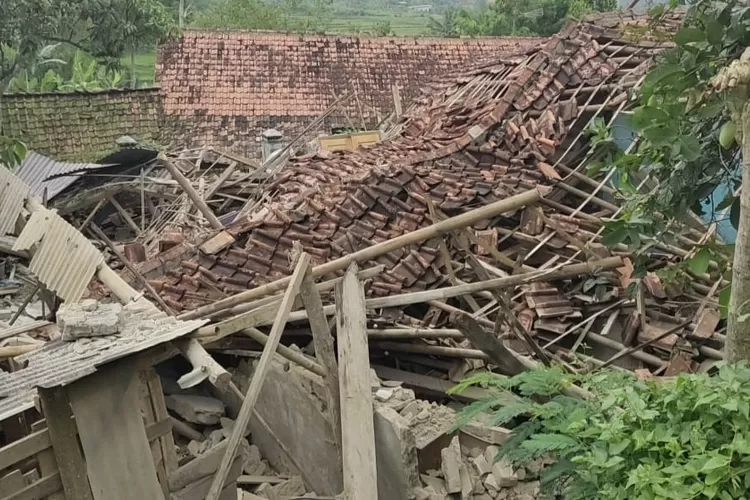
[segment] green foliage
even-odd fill
[[[390,21],[381,21],[376,24],[374,29],[376,36],[389,36],[393,35],[393,32]]]
[[[626,182],[622,187],[628,202],[622,219],[626,221],[636,218],[645,221],[649,233],[656,234],[663,230],[666,220],[684,217],[688,209],[701,213],[701,203],[708,199],[713,201],[713,207],[729,208],[739,204],[733,196],[721,200],[712,200],[713,194],[719,185],[728,184],[736,191],[741,181],[738,165],[739,149],[734,140],[734,131],[724,97],[710,91],[710,82],[720,69],[736,58],[750,42],[750,9],[742,2],[715,2],[711,0],[700,0],[689,7],[684,26],[674,37],[676,47],[665,54],[647,76],[638,95],[639,106],[633,110],[631,124],[640,136],[634,153],[613,155],[612,163],[627,180],[646,172],[659,184],[659,189],[645,195],[632,195],[628,191],[633,185]],[[658,213],[666,217],[653,217]]]
[[[433,33],[447,36],[466,35],[510,35],[523,36],[534,35],[547,36],[558,33],[567,18],[579,18],[589,13],[615,10],[617,6],[616,0],[531,0],[527,2],[519,2],[515,0],[496,0],[484,9],[447,9],[444,13],[442,21],[434,21],[429,25]]]
[[[172,13],[159,0],[3,0],[0,4],[0,87],[4,89],[9,80],[20,70],[27,69],[35,63],[41,50],[50,43],[63,43],[83,50],[99,60],[115,65],[126,50],[152,45],[177,33],[176,24]]]
[[[548,494],[564,494],[567,500],[630,500],[735,499],[746,498],[750,482],[750,366],[743,364],[721,365],[716,376],[704,374],[682,375],[672,380],[656,381],[639,381],[627,372],[609,372],[579,376],[572,376],[555,367],[523,373],[511,378],[490,374],[479,374],[459,384],[452,392],[459,392],[472,385],[487,386],[496,391],[489,399],[471,404],[460,414],[460,426],[482,413],[489,413],[495,425],[515,424],[509,440],[502,446],[499,454],[519,466],[537,458],[551,455],[556,463],[542,472],[542,487]],[[590,401],[562,395],[560,390],[575,381],[595,395]]]
[[[27,151],[26,145],[20,141],[0,135],[0,167],[12,169],[22,162],[26,155]]]
[[[82,51],[76,51],[71,62],[58,70],[48,69],[40,76],[34,76],[33,70],[24,70],[11,80],[9,87],[10,93],[94,91],[118,88],[123,84],[122,73],[115,69],[105,67]]]

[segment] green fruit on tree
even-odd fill
[[[722,147],[726,149],[730,147],[734,144],[737,128],[735,124],[731,120],[723,125],[720,134],[719,141]]]

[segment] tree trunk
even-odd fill
[[[728,327],[724,358],[730,362],[750,359],[750,320],[738,321],[741,315],[750,313],[750,100],[743,106],[740,126],[742,133],[742,186],[740,192],[740,212],[733,264],[733,273],[731,289],[731,295],[728,308]]]

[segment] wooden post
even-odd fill
[[[324,378],[327,389],[327,396],[330,416],[337,447],[340,453],[341,447],[341,425],[338,369],[335,356],[333,338],[324,311],[321,299],[313,279],[308,271],[304,276],[300,289],[300,296],[304,306],[308,313],[309,322],[313,337],[316,357],[326,370]]]
[[[222,225],[218,219],[205,202],[201,196],[197,193],[188,180],[170,160],[168,159],[164,153],[159,153],[157,158],[162,165],[167,169],[196,207],[204,216],[213,229],[222,229]]]
[[[94,500],[89,484],[84,458],[78,443],[76,425],[72,418],[72,413],[65,389],[59,387],[52,389],[39,388],[39,394],[47,424],[55,458],[63,485],[66,499]]]
[[[366,331],[366,313],[363,287],[356,276],[358,266],[354,263],[349,267],[342,283],[335,288],[337,327],[337,336],[339,344],[339,380],[340,378],[343,470],[344,492],[345,498],[353,500],[377,500],[377,476],[372,397],[371,392],[369,355]]]
[[[159,483],[139,405],[139,386],[135,366],[130,360],[125,359],[111,364],[68,386],[71,405],[75,414],[79,437],[86,457],[86,466],[94,500],[143,500],[147,499],[162,500],[164,495]]]
[[[542,197],[539,191],[535,189],[487,205],[378,244],[363,249],[318,266],[312,269],[311,273],[314,278],[345,269],[353,262],[367,262],[377,257],[412,244],[416,244],[436,236],[471,225],[482,220],[496,216],[538,202]],[[252,289],[202,307],[187,313],[180,315],[180,319],[190,319],[202,317],[256,298],[262,297],[283,289],[289,284],[290,278],[286,277],[263,286]]]
[[[299,290],[303,278],[307,272],[310,260],[309,254],[303,253],[300,257],[286,292],[283,298],[269,336],[269,340],[264,349],[241,407],[232,432],[229,439],[226,453],[215,476],[208,494],[205,500],[218,500],[221,494],[231,466],[237,453],[242,438],[249,422],[269,368],[287,321],[287,319]]]

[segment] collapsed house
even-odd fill
[[[489,393],[477,387],[449,399],[444,392],[469,373],[489,369],[507,375],[554,362],[575,373],[605,368],[630,369],[643,379],[709,369],[720,356],[724,338],[716,297],[723,277],[715,263],[680,288],[659,275],[690,255],[716,231],[699,224],[679,230],[672,243],[654,242],[645,278],[636,278],[629,248],[602,244],[603,221],[620,213],[613,170],[589,178],[587,167],[594,160],[587,131],[598,118],[612,124],[631,107],[630,92],[641,84],[654,57],[668,46],[645,27],[672,31],[681,19],[668,14],[655,27],[649,19],[625,13],[594,17],[568,26],[535,50],[500,56],[441,79],[385,134],[393,139],[354,151],[279,156],[262,164],[210,147],[170,155],[160,154],[101,178],[85,172],[43,208],[13,176],[3,177],[16,194],[0,203],[1,248],[28,258],[31,275],[65,302],[50,332],[34,324],[0,331],[0,338],[24,338],[26,354],[12,356],[11,373],[3,373],[3,432],[16,425],[18,438],[0,450],[0,470],[18,484],[8,498],[108,498],[138,477],[149,477],[131,498],[306,498],[311,495],[391,499],[536,499],[544,460],[518,471],[494,457],[509,432],[478,419],[454,433],[455,412],[463,402],[483,399]],[[147,370],[142,414],[122,411],[118,396],[137,408],[136,381],[103,392],[112,376],[134,381],[137,370]],[[116,301],[124,303],[92,342],[86,318]],[[136,472],[115,466],[149,451]],[[138,313],[155,317],[126,328],[134,302]],[[56,396],[70,401],[62,418],[52,412]],[[59,469],[43,466],[42,453],[52,451]],[[138,442],[115,453],[102,444]],[[40,430],[36,392],[49,431]],[[62,375],[50,355],[72,369]],[[88,241],[60,215],[91,236]],[[73,265],[50,266],[53,257]],[[69,441],[78,432],[83,449]],[[52,241],[74,242],[60,250]],[[100,214],[107,200],[115,209]],[[27,420],[34,432],[23,437]],[[20,214],[26,227],[15,227]]]

